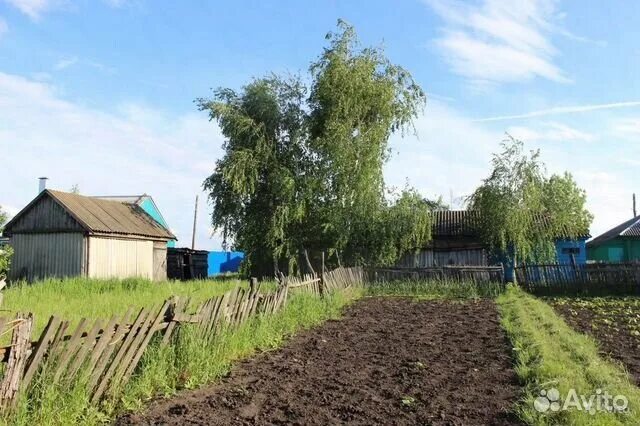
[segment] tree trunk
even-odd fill
[[[308,269],[309,269],[310,273],[315,276],[315,272],[313,268],[309,258],[307,249],[303,249],[304,258]]]

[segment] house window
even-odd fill
[[[580,248],[576,247],[566,247],[562,248],[562,254],[569,255],[576,255],[580,254]]]

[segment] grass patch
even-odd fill
[[[28,391],[21,399],[17,413],[7,424],[25,425],[40,424],[62,425],[71,424],[97,425],[108,421],[121,412],[141,409],[149,399],[159,396],[169,396],[181,389],[191,389],[214,381],[228,373],[234,361],[247,357],[256,352],[277,348],[290,336],[299,330],[316,325],[330,318],[338,318],[342,309],[361,293],[357,290],[333,293],[325,299],[303,293],[292,295],[283,310],[273,315],[253,317],[236,329],[224,329],[214,334],[204,334],[195,325],[181,326],[173,337],[171,345],[161,346],[158,338],[147,348],[134,376],[126,386],[97,407],[90,405],[86,390],[86,379],[81,377],[75,382],[52,385],[46,369],[41,372]]]
[[[630,378],[621,366],[605,360],[598,355],[598,346],[594,340],[573,330],[555,312],[551,306],[515,287],[509,287],[504,295],[497,298],[498,307],[501,315],[501,323],[512,343],[517,373],[524,386],[524,396],[517,408],[518,413],[522,420],[533,425],[640,425],[640,390],[630,382]],[[549,411],[543,414],[534,408],[534,401],[541,396],[540,391],[554,388],[559,391],[561,407],[573,388],[578,396],[583,395],[588,399],[592,395],[596,395],[598,390],[605,391],[612,395],[624,395],[628,400],[628,413],[613,413],[596,410],[593,415],[584,409],[571,408],[554,412]]]
[[[477,283],[472,281],[442,280],[396,280],[398,281],[368,283],[366,287],[367,295],[376,296],[398,296],[413,297],[421,299],[462,299],[495,297],[504,292],[504,285],[500,283]]]
[[[38,336],[52,314],[71,321],[70,330],[83,318],[106,319],[115,314],[124,314],[129,306],[133,306],[137,308],[148,307],[161,302],[174,295],[191,297],[194,302],[202,301],[220,295],[233,288],[247,283],[237,280],[206,280],[153,282],[141,278],[103,280],[82,278],[68,278],[64,279],[47,279],[32,284],[18,283],[3,291],[2,316],[13,317],[18,312],[33,312],[35,320],[33,336]]]

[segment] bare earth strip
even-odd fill
[[[494,303],[488,300],[463,302],[419,301],[396,298],[362,299],[350,307],[340,321],[331,321],[318,328],[301,333],[290,340],[284,348],[263,354],[237,365],[229,376],[215,386],[181,394],[172,399],[154,402],[145,413],[119,418],[118,424],[224,425],[229,424],[358,424],[362,425],[381,424],[500,425],[520,424],[509,412],[519,395],[518,383],[509,358],[510,348],[501,329]]]

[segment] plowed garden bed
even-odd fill
[[[416,301],[398,298],[366,298],[347,308],[343,318],[297,335],[280,350],[265,353],[237,365],[229,376],[215,386],[181,394],[174,398],[153,403],[145,413],[119,418],[118,424],[224,425],[229,424],[402,424],[491,425],[519,424],[509,412],[520,394],[509,356],[510,348],[500,327],[494,302],[487,300],[461,302],[445,301]]]
[[[562,298],[551,299],[551,303],[555,308],[574,329],[592,336],[598,341],[602,354],[622,363],[634,379],[636,385],[640,385],[640,297],[622,297],[620,298],[586,298],[582,299]]]

